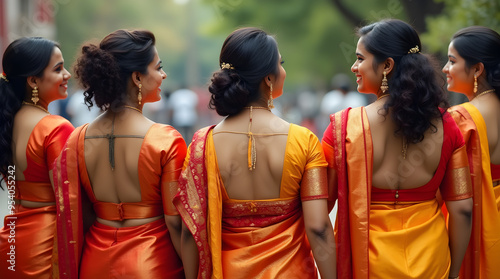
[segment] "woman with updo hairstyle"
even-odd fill
[[[365,107],[347,109],[330,116],[331,123],[324,133],[323,147],[328,163],[328,180],[333,196],[332,202],[338,199],[337,226],[336,235],[339,263],[337,267],[339,278],[445,278],[457,276],[469,239],[471,228],[472,192],[466,150],[463,138],[456,124],[446,110],[446,96],[438,80],[438,71],[430,57],[422,53],[422,46],[417,32],[406,22],[391,19],[377,22],[360,28],[357,33],[359,37],[356,50],[356,60],[350,69],[356,76],[359,93],[377,94],[377,100]],[[449,231],[440,207],[442,198],[449,211]]]
[[[57,262],[56,250],[53,249],[56,229],[56,199],[50,177],[50,171],[56,158],[60,153],[69,135],[74,129],[70,122],[58,115],[51,115],[46,108],[54,100],[67,98],[67,84],[71,75],[64,67],[64,60],[59,45],[53,41],[38,37],[23,37],[14,41],[8,46],[3,55],[2,66],[3,71],[0,77],[0,175],[1,188],[6,192],[8,203],[0,205],[8,209],[8,214],[3,221],[4,226],[0,231],[0,278],[53,278],[52,264]]]
[[[473,224],[471,239],[460,273],[460,278],[498,278],[498,272],[500,264],[500,148],[499,140],[500,132],[500,34],[486,27],[478,26],[472,26],[460,30],[454,34],[448,49],[448,61],[442,70],[446,75],[448,83],[448,90],[463,94],[468,98],[469,102],[452,107],[449,111],[457,123],[463,135],[467,148],[474,195]]]
[[[326,163],[317,137],[307,129],[287,122],[272,113],[273,99],[282,95],[286,74],[276,40],[261,29],[248,27],[236,30],[229,35],[223,44],[219,60],[220,69],[214,73],[209,86],[211,97],[210,105],[220,115],[226,117],[220,123],[197,131],[189,148],[179,182],[179,190],[173,201],[183,220],[181,247],[183,263],[187,278],[318,278],[315,262],[322,278],[335,278],[335,248],[333,230],[328,214],[327,199]]]
[[[74,67],[76,76],[84,89],[85,101],[89,108],[95,104],[105,112],[91,123],[77,128],[70,136],[66,147],[56,161],[54,172],[55,187],[58,193],[59,249],[59,275],[72,278],[183,278],[184,274],[178,253],[180,249],[181,220],[171,201],[177,189],[177,182],[186,153],[186,145],[182,137],[172,126],[155,123],[144,116],[142,110],[144,103],[160,101],[162,81],[166,78],[155,44],[155,36],[148,30],[118,30],[108,35],[97,45],[90,43],[84,45]]]

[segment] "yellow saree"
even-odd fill
[[[197,132],[189,148],[179,185],[180,189],[174,201],[175,205],[198,245],[200,261],[198,278],[317,278],[317,273],[309,243],[306,237],[300,201],[328,198],[325,177],[319,177],[319,169],[327,167],[318,139],[309,131],[292,123],[289,131],[280,194],[280,198],[265,200],[231,200],[226,193],[218,167],[211,129],[203,129]]]
[[[469,103],[466,103],[450,108],[450,112],[463,135],[466,143],[474,194],[473,223],[471,238],[462,266],[460,276],[464,278],[499,278],[500,256],[500,217],[499,208],[500,200],[499,196],[500,192],[499,187],[493,188],[491,176],[489,149],[485,123],[483,117],[474,105]]]

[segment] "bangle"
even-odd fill
[[[449,275],[448,279],[459,279],[459,276],[454,277],[450,276]]]

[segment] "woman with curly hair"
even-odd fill
[[[75,65],[75,73],[85,91],[85,101],[89,107],[95,104],[105,112],[91,123],[77,128],[70,136],[66,147],[56,162],[54,177],[58,201],[60,260],[60,277],[81,278],[183,278],[182,265],[177,253],[180,243],[181,220],[172,204],[172,196],[177,189],[177,182],[186,153],[186,145],[181,136],[172,126],[155,123],[142,115],[143,103],[160,101],[160,87],[166,76],[156,49],[154,34],[145,30],[117,30],[104,38],[99,45],[87,44],[82,47],[82,52]],[[82,219],[90,216],[83,201],[89,199],[96,216],[87,233]]]
[[[498,139],[500,135],[500,74],[500,35],[492,29],[480,26],[472,26],[460,30],[454,35],[448,49],[449,60],[442,70],[447,76],[448,90],[466,95],[469,102],[449,108],[450,113],[457,123],[464,137],[468,153],[474,193],[473,226],[471,239],[460,274],[462,278],[497,278],[500,264],[500,186],[500,147]]]
[[[356,76],[359,92],[377,95],[378,99],[369,106],[345,110],[331,115],[331,123],[324,133],[323,148],[329,164],[328,177],[333,194],[332,202],[338,199],[337,227],[338,267],[338,278],[449,278],[456,278],[469,240],[471,228],[472,192],[466,151],[463,138],[456,124],[446,110],[446,97],[436,78],[437,72],[428,56],[421,53],[422,48],[418,34],[409,24],[399,20],[384,20],[358,29],[357,58],[351,69]],[[448,233],[437,195],[438,189],[450,213]]]
[[[0,232],[0,278],[52,278],[52,263],[57,261],[56,250],[53,250],[56,219],[55,196],[49,173],[56,158],[60,153],[68,137],[74,128],[68,121],[60,116],[50,114],[46,108],[52,101],[67,98],[67,83],[71,75],[64,67],[64,60],[58,44],[47,39],[26,37],[15,40],[7,47],[2,60],[3,72],[0,77],[0,172],[6,184],[8,193],[12,198],[9,202],[10,215],[5,216],[4,225]]]

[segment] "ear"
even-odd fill
[[[268,75],[264,78],[264,81],[268,87],[270,87],[272,83],[273,84],[275,81],[275,76],[272,74]]]
[[[389,75],[394,68],[395,63],[393,59],[393,58],[390,57],[386,59],[384,63],[384,71],[386,71],[388,75]]]
[[[139,72],[136,71],[132,73],[131,76],[133,83],[138,87],[141,82],[142,74]]]
[[[33,89],[33,88],[39,86],[37,85],[38,81],[38,78],[35,76],[30,76],[27,78],[27,82],[29,86]]]
[[[484,72],[485,74],[485,71],[484,64],[481,62],[478,63],[472,66],[472,70],[474,71],[474,75],[477,77],[480,77]]]

